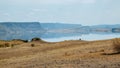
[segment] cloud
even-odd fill
[[[32,11],[37,12],[41,10],[39,9],[35,8],[37,9],[32,9]]]
[[[80,3],[95,3],[96,0],[43,0],[39,1],[39,3],[46,4],[67,4]]]
[[[10,14],[8,13],[3,13],[4,16],[10,16]]]
[[[81,0],[81,3],[96,3],[96,0]]]
[[[95,0],[6,0],[9,2],[17,4],[38,4],[43,5],[56,4],[74,4],[75,3],[86,4],[91,3],[89,4],[94,3],[97,1]]]

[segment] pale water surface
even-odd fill
[[[79,39],[91,41],[96,40],[102,40],[116,38],[120,38],[120,34],[85,34],[87,35],[75,36],[65,37],[51,38],[42,38],[43,40],[51,42],[57,42],[67,40],[79,40]]]

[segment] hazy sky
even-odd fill
[[[120,0],[0,0],[0,21],[4,22],[7,21],[31,21],[48,22],[54,22],[71,23],[77,23],[85,25],[108,24],[119,24],[120,22]]]

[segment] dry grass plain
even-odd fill
[[[105,40],[91,41],[73,40],[65,41],[61,42],[57,42],[53,43],[47,42],[36,41],[24,43],[20,41],[15,42],[11,41],[7,42],[11,44],[17,43],[16,44],[14,47],[4,47],[0,48],[0,68],[120,68],[120,54],[106,54],[105,56],[105,53],[114,53],[113,43],[113,39],[109,39],[111,40]],[[0,45],[1,44],[5,43],[5,41],[0,41]],[[31,46],[32,45],[34,46]]]

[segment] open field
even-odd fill
[[[17,44],[13,47],[4,47],[0,48],[0,68],[120,68],[120,54],[111,54],[111,55],[108,53],[114,53],[113,46],[113,41],[111,38],[110,40],[106,40],[90,41],[74,40],[59,42],[52,43],[48,42],[35,41],[31,42],[23,42],[19,41],[15,42],[11,41],[7,41],[7,43],[8,43],[12,44],[16,43]],[[0,44],[2,44],[6,43],[5,41],[0,41]]]

